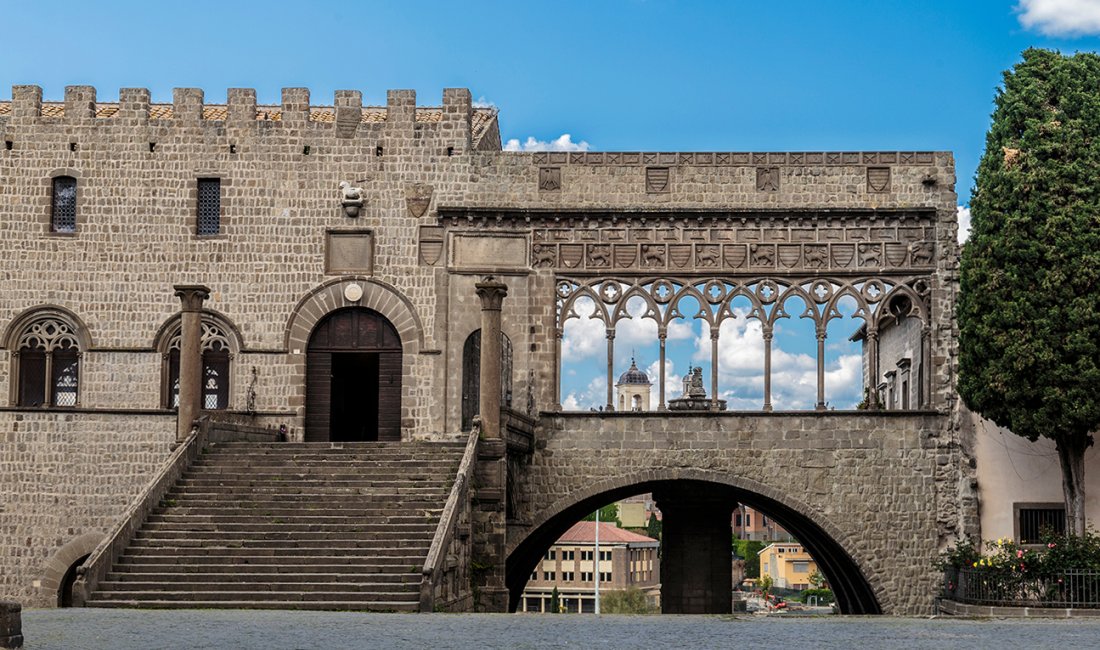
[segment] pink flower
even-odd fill
[[[1025,553],[1021,550],[1017,550],[1017,558],[1022,558],[1024,554]]]
[[[1056,547],[1056,544],[1052,542],[1047,544],[1048,548],[1048,549],[1052,549]]]

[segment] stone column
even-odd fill
[[[665,390],[666,378],[666,348],[667,330],[663,325],[658,334],[659,342],[659,402],[658,411],[667,411]]]
[[[865,387],[866,393],[866,403],[868,408],[876,411],[879,407],[878,392],[877,388],[879,372],[878,370],[879,340],[877,329],[867,328],[866,336],[868,351],[868,376],[867,383]]]
[[[507,285],[491,276],[486,276],[483,281],[475,284],[477,294],[481,302],[482,324],[481,330],[479,390],[479,410],[482,436],[487,439],[498,439],[502,437],[500,427],[501,391],[501,311],[503,299],[507,296]]]
[[[710,408],[713,412],[718,410],[718,382],[719,342],[720,328],[716,325],[712,325],[710,329],[711,347],[712,362],[711,369],[711,404]]]
[[[185,440],[201,410],[202,364],[201,339],[201,319],[203,303],[209,296],[210,289],[202,285],[174,285],[175,295],[181,299],[181,326],[179,378],[180,383],[177,428],[177,443]]]
[[[731,495],[713,494],[712,488],[687,485],[663,489],[653,494],[662,514],[661,601],[663,614],[715,614],[732,613],[732,585],[731,516],[737,500]]]
[[[474,605],[475,611],[507,612],[509,593],[505,584],[505,549],[507,533],[506,507],[507,493],[507,467],[506,444],[501,431],[501,311],[503,300],[507,295],[507,286],[492,275],[475,284],[482,311],[479,405],[481,429],[475,478],[474,509],[471,516],[473,533],[471,561],[480,567],[471,575],[477,595]]]
[[[817,397],[816,410],[826,410],[825,395],[825,350],[826,332],[825,325],[819,325],[816,332],[817,344]]]
[[[613,368],[615,329],[611,327],[606,328],[607,346],[607,368],[606,405],[605,410],[610,412],[615,410],[614,403],[614,370]]]
[[[764,399],[763,410],[770,413],[773,409],[771,399],[771,361],[772,351],[773,331],[770,326],[765,325],[762,333],[764,345]]]

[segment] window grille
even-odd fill
[[[1064,533],[1066,528],[1065,511],[1064,507],[1017,507],[1019,538],[1021,544],[1039,543],[1044,532],[1048,530],[1053,533]]]
[[[52,232],[65,233],[73,233],[76,229],[76,198],[77,182],[75,178],[67,176],[62,176],[53,179],[51,226]]]
[[[211,179],[199,179],[197,197],[197,234],[201,236],[217,235],[220,231],[220,179],[215,178]]]

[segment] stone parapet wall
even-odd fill
[[[0,539],[0,598],[12,598],[33,607],[56,606],[58,581],[68,567],[54,566],[53,558],[68,542],[86,535],[103,536],[168,455],[170,446],[175,440],[175,420],[174,416],[104,413],[0,412],[0,416]]]

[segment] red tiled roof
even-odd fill
[[[656,543],[657,540],[619,528],[612,523],[601,522],[599,530],[600,543]],[[595,543],[596,523],[588,521],[579,521],[557,540],[556,544],[579,543]]]

